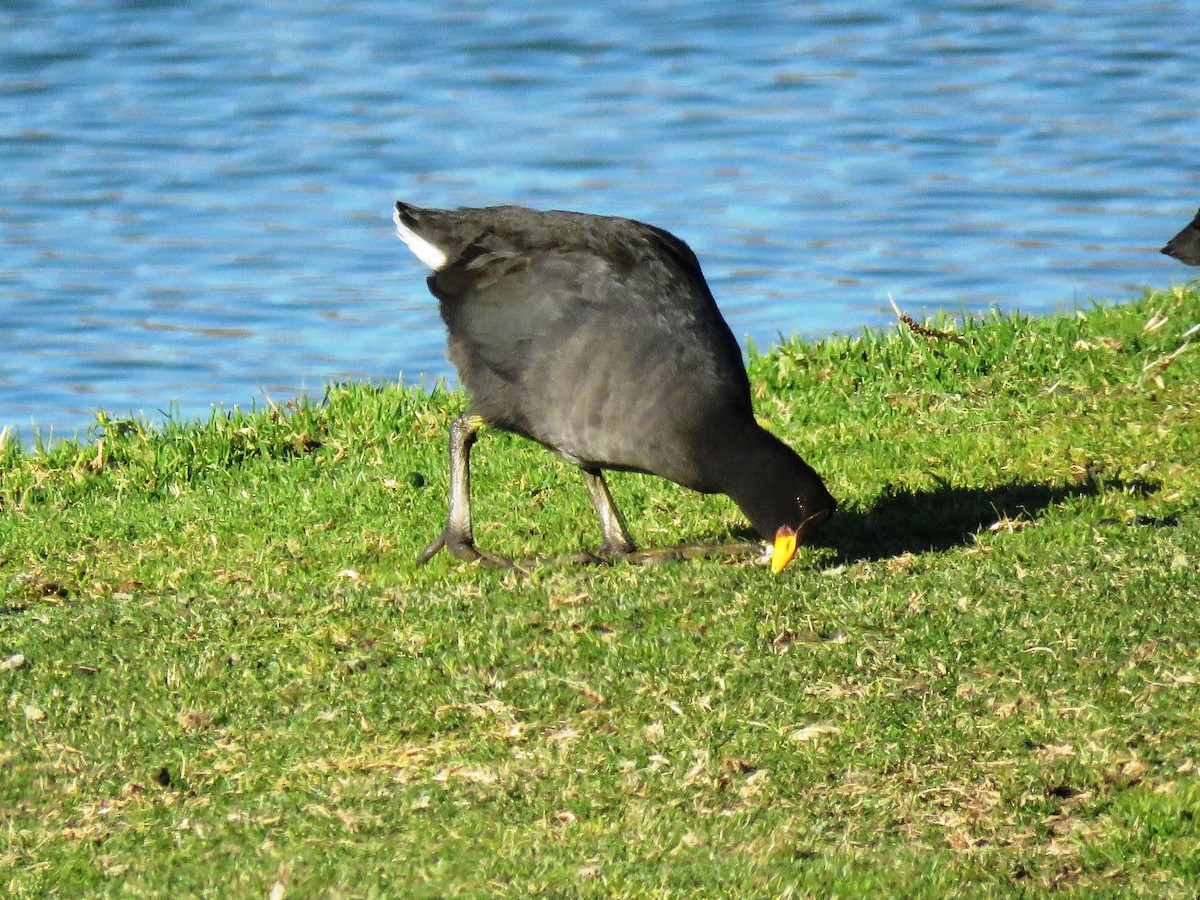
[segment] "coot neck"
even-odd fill
[[[798,454],[771,433],[752,422],[738,432],[728,434],[719,455],[721,470],[719,474],[722,484],[720,490],[730,496],[765,540],[771,540],[780,526],[800,527],[808,517],[825,509],[832,511],[834,502],[818,475]]]

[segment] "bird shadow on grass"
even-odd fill
[[[1047,510],[1074,498],[1095,496],[1103,492],[1118,491],[1139,496],[1151,494],[1160,489],[1157,483],[1139,481],[1126,482],[1091,478],[1079,483],[1059,485],[1020,481],[984,488],[960,488],[947,483],[932,489],[915,491],[886,489],[870,508],[840,510],[818,536],[816,546],[832,548],[836,553],[835,564],[876,561],[909,553],[939,552],[973,543],[976,535],[1000,523],[1034,521]]]

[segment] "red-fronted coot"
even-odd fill
[[[624,218],[506,206],[446,210],[421,208],[397,201],[394,216],[399,237],[432,272],[426,281],[449,331],[448,354],[469,394],[470,408],[450,428],[450,493],[448,521],[442,533],[418,555],[422,564],[444,547],[461,560],[508,563],[475,547],[471,525],[469,452],[484,423],[533,439],[580,467],[601,523],[603,558],[633,557],[636,548],[604,480],[604,469],[635,471],[661,476],[699,492],[728,494],[772,547],[771,566],[777,572],[790,560],[797,542],[809,536],[833,511],[836,503],[817,474],[799,455],[756,422],[741,352],[707,285],[696,257],[686,244],[665,230]]]

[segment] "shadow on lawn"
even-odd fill
[[[1158,491],[1159,484],[1141,481],[1128,482],[1089,479],[1078,484],[1051,485],[1020,481],[989,488],[960,488],[947,484],[925,491],[886,491],[870,510],[840,510],[820,534],[817,543],[837,550],[837,563],[880,560],[904,554],[946,550],[972,543],[976,534],[1006,520],[1034,520],[1046,509],[1076,497],[1094,496],[1104,491],[1119,491],[1144,496]]]

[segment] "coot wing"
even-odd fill
[[[711,440],[713,423],[752,422],[749,385],[738,347],[686,245],[666,233],[644,226],[623,235],[607,236],[598,228],[589,233],[593,243],[561,241],[554,247],[526,247],[500,233],[483,235],[428,280],[450,331],[450,356],[472,396],[473,409],[493,424],[522,433],[585,465],[652,472],[703,490],[709,484],[694,446],[699,439]]]

